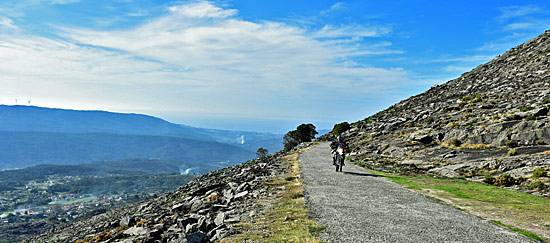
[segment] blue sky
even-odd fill
[[[334,123],[360,120],[403,99],[421,92],[436,84],[441,84],[550,29],[550,4],[545,1],[331,1],[247,0],[192,1],[127,0],[21,0],[0,2],[0,103],[10,105],[17,103],[59,108],[103,110],[149,114],[177,123],[202,127],[238,130],[285,132],[304,122],[314,123],[319,128],[331,128]]]

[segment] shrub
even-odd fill
[[[350,129],[351,127],[349,123],[347,122],[341,122],[343,123],[335,124],[332,131],[335,136],[339,136],[344,132]]]
[[[517,142],[515,140],[509,140],[506,142],[506,146],[510,148],[518,147],[516,146],[518,145]]]
[[[519,184],[518,185],[528,180],[527,179],[527,178],[522,176],[515,179],[515,184]]]
[[[544,190],[550,187],[544,183],[540,181],[535,181],[531,183],[526,187],[531,190],[537,189],[537,188],[541,190]]]
[[[449,126],[452,128],[457,128],[458,127],[458,123],[456,122],[453,122],[449,123]]]
[[[519,109],[522,113],[523,112],[529,111],[534,109],[534,107],[529,107],[531,106],[527,107],[522,107]]]
[[[511,186],[515,184],[515,180],[511,175],[507,174],[500,174],[496,179],[494,183],[494,185],[499,186]]]
[[[537,145],[543,145],[546,143],[542,140],[536,140],[535,143]]]
[[[450,146],[458,147],[462,144],[461,141],[456,138],[453,138],[448,141],[448,142]]]
[[[510,149],[508,152],[508,156],[513,156],[517,155],[517,150],[515,149]]]
[[[260,147],[260,149],[259,147],[256,153],[257,158],[261,158],[265,157],[269,154],[268,150],[263,148],[264,147]]]
[[[532,173],[532,178],[546,177],[547,175],[546,169],[542,167],[538,167],[537,169],[536,167]]]
[[[495,179],[496,181],[495,177],[491,176],[485,176],[484,180],[483,181],[483,182],[488,184],[491,185],[495,184]]]
[[[550,103],[550,99],[545,99],[543,102],[543,104],[549,104]]]
[[[526,117],[525,120],[527,121],[536,120],[537,119],[534,115],[530,115]]]
[[[431,117],[428,118],[424,121],[426,125],[429,125],[434,122],[434,119]]]

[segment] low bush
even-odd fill
[[[546,177],[547,175],[546,169],[542,167],[538,167],[537,169],[536,167],[532,173],[532,176],[531,177],[533,178]]]
[[[543,145],[546,143],[542,140],[536,140],[535,143],[537,145]]]
[[[429,125],[434,122],[434,119],[431,117],[430,117],[425,120],[424,121],[426,125]]]
[[[482,181],[485,183],[490,185],[494,185],[495,183],[495,179],[496,181],[495,177],[491,176],[485,176],[484,180]]]
[[[448,140],[448,144],[451,146],[458,147],[462,144],[461,141],[456,138],[451,138],[453,139]]]
[[[541,190],[545,190],[550,187],[544,183],[540,181],[535,181],[531,183],[527,186],[528,189],[533,190],[537,189]]]
[[[508,174],[500,174],[496,179],[494,183],[495,186],[511,186],[515,184],[515,178]]]
[[[516,149],[512,149],[508,150],[508,156],[514,156],[518,154]]]
[[[528,180],[527,179],[527,178],[522,176],[515,179],[515,184],[518,184],[519,185]]]
[[[529,107],[531,106],[527,107],[522,107],[519,109],[522,113],[523,112],[529,111],[534,109],[534,107]]]
[[[509,140],[506,142],[506,146],[510,148],[518,147],[516,146],[518,145],[517,141],[513,140]]]

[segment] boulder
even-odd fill
[[[149,230],[147,228],[141,227],[131,227],[123,232],[123,234],[132,236],[136,236],[145,235],[149,233]]]
[[[129,215],[127,215],[123,217],[122,218],[119,223],[120,226],[126,226],[130,227],[134,225],[135,223],[135,218]]]

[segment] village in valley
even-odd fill
[[[57,171],[63,171],[63,166],[38,166],[24,169],[0,171],[0,234],[2,238],[16,240],[28,233],[24,229],[38,224],[46,227],[51,227],[102,213],[114,208],[127,205],[152,198],[167,191],[175,189],[196,177],[192,175],[168,174],[128,174],[123,171],[119,173],[83,173],[85,168],[76,168],[72,165],[70,172],[43,173],[51,167],[55,167]],[[70,176],[66,173],[75,173]]]

